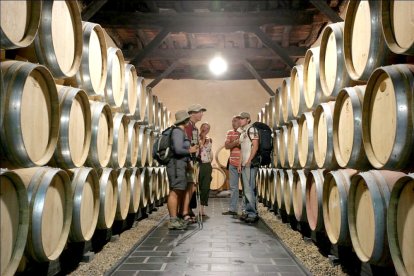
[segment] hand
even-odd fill
[[[251,165],[251,160],[248,160],[245,165],[245,167],[250,167]]]
[[[238,173],[241,173],[241,166],[240,164],[237,168]]]
[[[198,145],[194,145],[195,146],[192,146],[189,148],[189,152],[190,154],[195,153],[198,151],[199,147]]]

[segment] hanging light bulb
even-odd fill
[[[209,66],[210,71],[215,75],[220,75],[227,71],[228,65],[227,67],[227,62],[221,57],[220,56],[216,56],[210,61]]]

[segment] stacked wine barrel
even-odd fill
[[[394,266],[399,275],[414,275],[414,176],[410,173],[414,168],[414,64],[412,64],[414,52],[413,1],[350,1],[347,9],[345,22],[330,24],[326,26],[321,35],[321,46],[308,49],[303,65],[297,65],[292,68],[290,77],[283,80],[283,84],[259,113],[257,118],[274,130],[272,168],[260,168],[257,178],[259,200],[292,222],[305,225],[315,233],[322,233],[334,245],[351,247],[361,261],[378,266]]]
[[[163,201],[168,193],[166,170],[152,159],[152,149],[153,139],[168,126],[170,113],[158,98],[146,89],[144,79],[138,76],[134,65],[125,63],[121,49],[107,47],[103,29],[98,23],[82,22],[77,1],[1,1],[1,48],[7,58],[1,61],[0,88],[0,169],[1,241],[0,252],[1,260],[0,275],[14,275],[23,255],[32,264],[57,260],[69,243],[90,241],[96,230],[111,229],[115,221],[125,221],[129,215],[135,219],[140,209]]]

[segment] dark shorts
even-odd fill
[[[181,160],[171,159],[169,163],[167,165],[167,172],[169,183],[170,190],[186,190],[187,186],[187,181],[186,172],[187,162],[183,160]]]

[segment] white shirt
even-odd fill
[[[242,166],[246,166],[245,165],[250,156],[251,152],[252,144],[252,140],[257,139],[259,139],[258,132],[256,128],[252,127],[252,123],[240,128],[236,131],[240,132],[240,136],[241,154]],[[247,132],[248,129],[248,134]]]

